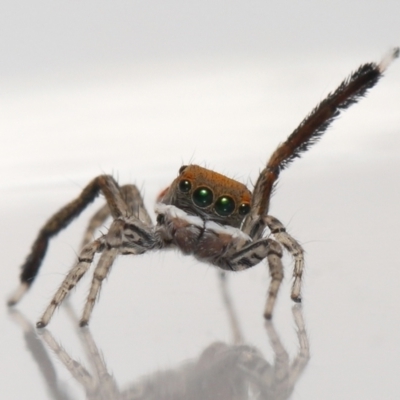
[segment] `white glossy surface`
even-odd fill
[[[6,399],[41,398],[86,398],[81,386],[46,347],[46,354],[56,370],[58,388],[50,389],[25,343],[21,327],[12,320],[5,305],[6,296],[17,286],[18,269],[42,223],[57,209],[75,196],[91,178],[104,172],[111,173],[122,183],[135,182],[143,190],[149,210],[157,193],[173,179],[182,163],[197,162],[251,185],[272,150],[330,90],[362,62],[378,60],[390,46],[398,44],[400,29],[394,21],[400,10],[397,2],[382,2],[377,11],[371,6],[356,7],[357,2],[323,6],[267,6],[257,1],[251,9],[235,2],[231,10],[206,4],[203,12],[175,1],[172,8],[140,5],[143,21],[134,12],[134,5],[108,7],[105,2],[46,8],[46,1],[20,10],[10,2],[1,25],[11,31],[1,80],[2,142],[0,149],[0,204],[2,259],[0,322],[0,388]],[[314,148],[283,173],[270,209],[307,250],[303,311],[312,357],[296,386],[291,399],[397,399],[400,388],[398,373],[400,367],[399,258],[398,254],[400,142],[400,62],[396,62],[368,97],[346,112]],[[114,267],[94,311],[90,330],[120,390],[159,370],[178,370],[184,361],[195,360],[214,341],[232,342],[232,335],[221,297],[215,270],[192,259],[172,252],[120,258]],[[18,307],[28,323],[34,324],[73,261],[84,225],[101,200],[53,242],[36,283]],[[230,277],[230,291],[246,343],[259,349],[270,362],[274,360],[261,317],[269,275],[262,264],[253,269]],[[291,259],[285,257],[286,279],[279,296],[273,324],[292,359],[298,350],[290,298]],[[72,357],[89,368],[88,358],[65,309],[58,311],[48,329]],[[72,308],[80,314],[91,278],[83,279],[71,297]]]

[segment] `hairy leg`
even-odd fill
[[[265,221],[271,232],[274,236],[276,241],[285,247],[285,248],[291,255],[294,259],[295,262],[293,274],[294,278],[292,289],[291,297],[294,301],[299,302],[301,301],[301,294],[302,276],[304,268],[304,251],[302,247],[291,235],[286,232],[286,228],[284,226],[279,220],[272,216],[268,215],[265,219]]]
[[[148,212],[145,207],[143,199],[139,190],[136,185],[129,184],[121,187],[122,196],[124,200],[128,206],[130,211],[130,215],[132,215],[136,217],[147,226],[152,226],[153,224],[150,216]]]
[[[70,272],[64,280],[39,322],[37,323],[37,327],[42,328],[48,324],[55,310],[61,303],[69,292],[78,282],[83,275],[89,268],[96,252],[102,252],[102,255],[95,270],[89,294],[80,323],[81,326],[87,325],[96,300],[101,287],[102,282],[107,275],[118,254],[141,254],[149,250],[162,247],[162,243],[153,233],[153,228],[145,225],[134,216],[127,218],[114,220],[110,227],[108,233],[85,247],[78,259],[78,264],[72,268]]]
[[[267,257],[271,278],[270,286],[269,287],[267,300],[264,312],[264,317],[267,319],[271,319],[277,296],[281,283],[283,279],[283,267],[281,259],[282,257],[282,253],[280,245],[276,242],[271,240],[270,243],[270,248]]]
[[[116,258],[118,254],[118,249],[112,248],[103,252],[97,265],[95,269],[92,282],[88,296],[85,305],[81,320],[79,324],[81,327],[88,325],[89,320],[97,298],[100,292],[101,287],[103,280],[107,277]]]
[[[97,298],[99,294],[103,280],[106,278],[118,254],[123,242],[122,239],[124,222],[120,220],[114,221],[105,237],[106,244],[106,248],[102,253],[94,272],[91,286],[85,305],[81,320],[80,321],[80,326],[86,326],[88,323]]]
[[[252,232],[260,222],[260,217],[267,215],[274,186],[281,172],[292,162],[299,157],[317,142],[326,131],[333,121],[339,117],[341,113],[364,97],[370,88],[374,87],[392,61],[399,57],[400,52],[399,48],[393,48],[380,63],[365,63],[352,73],[338,86],[336,90],[328,94],[309,114],[288,137],[285,142],[281,143],[268,160],[266,167],[261,171],[254,188],[251,206],[251,211],[245,219],[242,230],[253,237]]]
[[[80,249],[82,249],[88,244],[95,240],[95,235],[96,231],[102,227],[107,219],[110,215],[110,210],[107,204],[104,204],[91,218],[88,224],[82,239]]]
[[[120,187],[121,196],[128,208],[129,214],[135,216],[147,225],[152,227],[152,221],[144,205],[143,199],[136,185],[128,184]],[[95,234],[98,229],[102,227],[106,220],[111,214],[108,204],[105,204],[93,215],[88,224],[81,243],[81,249],[95,239]]]
[[[40,231],[25,262],[22,266],[22,271],[20,277],[21,284],[8,300],[8,305],[11,306],[17,303],[28,289],[36,277],[47,250],[50,239],[63,229],[67,227],[74,218],[78,217],[83,210],[98,196],[100,192],[104,194],[111,214],[114,219],[129,215],[129,210],[121,195],[120,189],[113,177],[106,175],[102,175],[94,179],[84,188],[79,197],[66,205],[53,215],[45,224]]]
[[[105,244],[105,238],[104,236],[89,244],[83,248],[78,258],[78,263],[70,271],[65,278],[60,287],[55,294],[51,302],[43,314],[41,318],[37,323],[37,328],[43,328],[48,324],[55,310],[62,302],[66,296],[76,285],[89,268],[93,261],[94,256],[97,252],[101,252],[104,248]]]
[[[258,264],[262,260],[266,258],[269,267],[271,279],[264,314],[264,316],[267,320],[271,318],[277,296],[283,277],[282,250],[280,244],[269,238],[263,238],[246,245],[241,249],[231,254],[224,255],[226,258],[225,263],[229,266],[231,270],[241,270],[250,268]],[[220,267],[224,269],[228,269],[225,267]]]

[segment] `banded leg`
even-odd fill
[[[121,187],[121,192],[124,200],[128,207],[130,211],[130,215],[133,215],[146,225],[151,227],[153,224],[151,218],[148,212],[145,207],[143,199],[139,190],[136,185],[129,184]]]
[[[283,279],[283,265],[281,260],[282,256],[282,250],[280,244],[273,240],[266,237],[255,242],[250,243],[240,250],[230,256],[227,261],[228,264],[232,270],[240,270],[250,268],[258,264],[262,259],[266,258],[268,263],[271,278],[264,314],[265,319],[271,319],[273,310],[281,283]]]
[[[103,251],[99,261],[95,269],[89,293],[85,305],[81,320],[80,321],[80,326],[87,326],[96,301],[100,292],[103,280],[107,277],[118,254],[140,254],[155,247],[158,243],[152,234],[151,227],[145,225],[135,217],[131,216],[129,220],[115,220],[110,227],[109,231],[105,237],[106,247]]]
[[[121,196],[121,192],[117,183],[112,176],[102,175],[94,179],[84,188],[79,197],[66,205],[53,215],[45,224],[40,231],[25,262],[22,266],[22,271],[20,277],[21,284],[10,297],[8,301],[9,306],[16,304],[22,297],[32,284],[38,272],[46,253],[50,239],[71,223],[74,218],[78,217],[83,210],[102,192],[106,199],[110,212],[114,219],[127,215],[129,210]]]
[[[271,277],[271,281],[269,287],[267,300],[264,312],[264,317],[267,319],[271,319],[278,292],[283,278],[283,265],[281,260],[282,256],[282,252],[281,247],[276,241],[270,240],[270,246],[267,258],[269,268]]]
[[[279,220],[272,216],[268,215],[265,219],[265,221],[271,232],[274,236],[276,241],[285,247],[290,254],[293,258],[295,262],[293,274],[294,278],[292,289],[291,298],[296,302],[301,302],[301,296],[302,276],[304,268],[304,251],[302,247],[286,230],[283,224]]]
[[[140,193],[136,185],[129,184],[120,187],[121,195],[129,210],[129,215],[135,216],[147,225],[152,227],[152,221],[144,205],[144,203]],[[92,217],[89,222],[83,237],[81,244],[81,249],[94,240],[95,233],[104,224],[106,220],[111,214],[108,204],[106,204],[98,210]]]
[[[60,287],[55,294],[51,302],[43,314],[41,318],[36,324],[38,328],[43,328],[48,324],[55,310],[62,302],[66,296],[76,285],[89,268],[92,263],[95,254],[102,251],[105,245],[105,238],[104,236],[84,247],[79,256],[78,261],[75,267],[73,267],[65,278]]]
[[[118,249],[112,248],[103,252],[97,265],[95,269],[92,282],[89,293],[87,298],[82,316],[79,325],[82,327],[87,326],[93,309],[97,298],[98,298],[103,280],[106,278],[110,271],[111,267],[115,260],[118,254]]]
[[[82,239],[80,249],[82,249],[88,244],[95,240],[95,235],[96,231],[102,227],[107,219],[110,215],[110,210],[107,204],[103,205],[90,219]]]

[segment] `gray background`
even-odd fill
[[[122,183],[133,182],[141,187],[150,211],[156,195],[175,177],[181,164],[192,162],[220,171],[251,186],[270,153],[329,91],[362,62],[378,61],[391,46],[400,45],[399,1],[268,1],[199,1],[115,1],[3,1],[0,10],[0,89],[1,112],[0,183],[1,242],[3,246],[0,317],[0,396],[5,399],[44,398],[86,398],[81,386],[51,352],[59,389],[50,389],[24,341],[22,329],[9,315],[4,301],[17,284],[19,269],[40,226],[51,214],[77,194],[91,178],[104,172],[113,174]],[[270,210],[307,249],[303,309],[312,357],[294,390],[291,399],[397,399],[400,387],[398,376],[400,365],[399,261],[398,257],[400,138],[400,62],[396,62],[368,97],[346,112],[312,150],[283,173]],[[194,360],[214,341],[232,342],[232,335],[221,299],[215,269],[171,252],[119,259],[106,282],[91,322],[91,333],[120,389],[158,371],[175,370],[188,360]],[[53,242],[36,284],[17,308],[33,325],[75,259],[81,233],[96,205]],[[261,316],[269,277],[264,264],[230,277],[230,290],[246,342],[258,348],[270,363],[274,361]],[[292,262],[285,256],[286,279],[280,292],[273,323],[292,359],[298,350],[289,296]],[[89,365],[73,324],[64,309],[59,309],[48,329],[74,359]],[[72,307],[80,314],[91,278],[83,280],[71,298]]]

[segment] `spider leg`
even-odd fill
[[[129,184],[120,187],[121,195],[129,210],[129,214],[136,216],[142,221],[146,223],[147,225],[152,226],[152,221],[144,205],[143,199],[136,185]],[[109,205],[105,204],[93,215],[88,224],[81,243],[81,249],[94,240],[95,232],[103,225],[107,218],[111,215]]]
[[[88,325],[89,320],[97,298],[99,294],[101,288],[102,282],[106,277],[110,271],[111,267],[115,260],[118,254],[118,249],[112,248],[103,252],[97,265],[95,269],[92,282],[88,296],[85,305],[81,320],[79,324],[81,327]]]
[[[67,227],[74,218],[78,217],[83,210],[102,192],[106,199],[110,212],[114,219],[120,217],[125,216],[129,214],[129,210],[121,195],[120,189],[116,181],[111,176],[103,175],[94,179],[84,188],[79,197],[66,205],[53,215],[45,224],[41,229],[35,241],[32,246],[31,251],[22,267],[22,271],[20,277],[20,285],[8,300],[8,305],[11,306],[17,303],[32,284],[39,270],[47,250],[50,239],[63,229]]]
[[[273,310],[281,283],[283,279],[283,265],[281,260],[282,256],[282,250],[280,244],[274,240],[267,238],[263,238],[246,245],[241,249],[230,255],[225,255],[229,258],[226,261],[232,270],[241,270],[250,268],[258,264],[262,259],[266,258],[269,268],[271,279],[271,281],[269,286],[267,299],[264,312],[264,317],[267,319],[271,319]]]
[[[270,240],[270,246],[269,251],[267,255],[267,259],[271,277],[271,281],[269,287],[267,300],[264,312],[264,317],[267,319],[271,319],[278,292],[283,278],[283,267],[281,259],[282,255],[281,246],[277,242]]]
[[[96,231],[102,227],[107,219],[110,215],[110,211],[108,205],[104,204],[91,218],[88,224],[83,236],[81,243],[80,249],[83,249],[87,244],[91,243],[94,239]]]
[[[127,206],[129,211],[129,215],[134,215],[148,226],[152,226],[152,221],[144,205],[143,199],[136,185],[128,184],[120,187],[121,195]],[[93,215],[88,224],[81,243],[81,249],[94,240],[95,232],[102,227],[106,220],[111,214],[108,204],[105,204]]]
[[[70,271],[65,278],[60,287],[55,294],[51,302],[46,309],[41,318],[37,323],[37,328],[43,328],[48,324],[55,310],[62,302],[71,289],[73,289],[92,264],[95,253],[100,252],[103,250],[106,244],[105,237],[103,236],[83,248],[78,258],[78,262]]]
[[[95,269],[89,293],[85,304],[83,313],[80,322],[80,326],[86,326],[88,323],[97,298],[100,292],[102,283],[110,271],[111,267],[120,251],[123,242],[122,238],[124,221],[119,220],[115,220],[111,226],[109,231],[106,236],[106,247],[101,256]]]
[[[274,187],[281,171],[285,169],[291,162],[298,158],[320,139],[332,122],[345,110],[360,100],[379,80],[390,63],[400,55],[400,48],[395,48],[379,63],[369,63],[362,65],[339,85],[337,89],[320,102],[289,136],[284,143],[280,144],[270,157],[265,168],[261,171],[254,188],[251,204],[251,210],[243,222],[241,229],[244,233],[249,235],[253,240],[259,240],[262,236],[266,225],[270,224],[276,238],[295,258],[294,279],[291,296],[294,301],[301,301],[301,278],[304,265],[302,248],[293,238],[284,231],[283,225],[279,221],[268,216],[270,201]],[[265,315],[268,319],[268,309]]]
[[[130,211],[130,215],[135,216],[147,226],[152,226],[153,224],[150,216],[148,212],[145,207],[143,199],[137,186],[132,184],[128,184],[121,187],[122,196]]]
[[[103,251],[102,255],[95,270],[90,291],[84,309],[80,323],[80,326],[85,326],[87,325],[95,303],[100,291],[102,282],[106,277],[110,271],[112,265],[119,252],[115,247],[110,249]],[[136,185],[129,184],[120,187],[121,195],[129,210],[129,214],[135,216],[147,225],[152,227],[152,221],[144,205],[143,199]],[[82,248],[92,239],[97,229],[99,229],[110,214],[109,206],[106,204],[94,214],[89,223],[82,242]],[[106,237],[113,236],[113,231],[119,231],[114,227]],[[121,247],[119,242],[117,247]]]
[[[115,259],[118,254],[141,254],[149,250],[156,248],[161,248],[163,244],[161,240],[153,234],[152,228],[143,223],[134,216],[127,218],[119,218],[113,221],[107,234],[84,247],[81,254],[78,259],[78,264],[72,268],[53,298],[50,304],[37,324],[37,328],[42,328],[48,324],[55,310],[61,303],[69,292],[78,282],[83,275],[89,268],[96,252],[102,252],[102,255],[95,270],[90,290],[84,310],[80,325],[83,326],[87,325],[97,297],[101,288],[102,282],[107,275]]]
[[[377,83],[390,63],[399,56],[400,52],[399,48],[393,48],[383,59],[380,63],[368,63],[362,65],[339,85],[337,89],[320,102],[289,136],[284,143],[280,144],[270,157],[265,169],[261,171],[254,188],[251,206],[251,211],[246,218],[242,227],[243,231],[253,237],[259,233],[260,218],[268,214],[270,199],[276,182],[281,171],[285,169],[291,162],[298,158],[320,139],[332,122],[345,110],[365,96],[369,90]]]
[[[302,276],[304,268],[304,251],[302,247],[291,235],[287,233],[285,227],[279,220],[272,216],[267,215],[264,220],[271,232],[274,236],[276,241],[282,245],[291,255],[295,262],[294,269],[293,273],[294,279],[291,296],[292,300],[297,302],[301,302],[301,294]]]
[[[262,236],[265,228],[268,227],[274,236],[276,241],[282,245],[291,255],[294,259],[295,263],[293,274],[294,278],[292,289],[291,298],[297,302],[301,302],[301,294],[302,276],[304,268],[304,251],[302,247],[290,234],[286,232],[286,229],[280,221],[271,215],[267,215],[258,219],[253,225],[249,233],[253,240],[259,240]]]
[[[105,238],[106,243],[105,248],[95,269],[90,289],[79,326],[86,326],[88,323],[97,298],[98,298],[102,283],[108,274],[118,254],[132,254],[137,255],[156,248],[161,248],[163,244],[162,240],[158,239],[153,233],[152,227],[145,224],[134,216],[132,216],[128,219],[118,219],[113,222]]]

